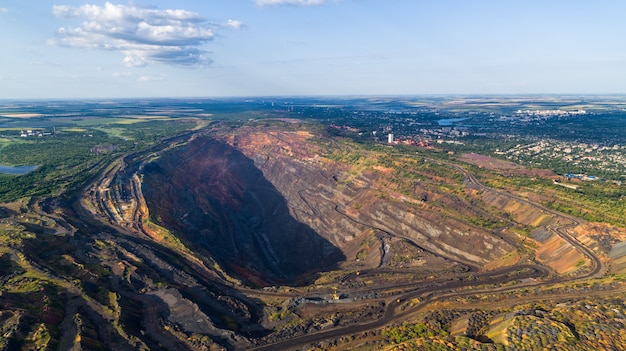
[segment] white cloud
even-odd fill
[[[0,13],[8,13],[9,11],[9,9],[7,8],[0,8]]]
[[[243,25],[243,23],[242,22],[237,20],[230,19],[224,24],[224,28],[225,27],[236,29],[240,29]]]
[[[162,75],[154,76],[140,76],[137,80],[141,82],[148,82],[157,81],[161,81],[165,79],[166,75],[160,74]]]
[[[199,47],[214,39],[215,35],[205,20],[197,13],[185,10],[163,10],[137,7],[133,5],[117,5],[107,2],[103,6],[93,5],[84,5],[77,7],[62,5],[53,5],[53,15],[60,18],[79,18],[84,20],[79,27],[58,28],[54,39],[47,41],[52,45],[78,48],[97,49],[120,51],[124,54],[123,64],[132,67],[143,66],[153,63],[159,63],[191,67],[205,67],[212,62],[207,52]],[[237,20],[230,26],[241,25]]]
[[[260,6],[266,6],[264,5],[275,6],[285,5],[306,6],[312,6],[324,4],[327,0],[255,0],[255,3]]]

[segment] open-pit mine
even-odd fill
[[[455,159],[450,153],[400,149],[384,144],[362,144],[331,134],[319,125],[298,120],[260,120],[236,126],[213,124],[165,138],[149,147],[126,152],[101,167],[73,197],[35,199],[13,208],[4,206],[3,225],[31,218],[32,229],[45,228],[47,237],[24,247],[25,256],[1,255],[3,280],[20,274],[20,265],[28,264],[49,283],[30,296],[43,312],[19,308],[18,294],[4,291],[0,322],[9,337],[1,350],[28,344],[33,324],[54,323],[57,327],[46,344],[62,350],[381,350],[512,350],[535,349],[591,350],[603,343],[608,350],[624,347],[624,274],[626,270],[625,230],[608,224],[588,222],[546,206],[548,195],[489,183],[491,170]],[[593,317],[601,308],[608,308],[606,319]],[[54,295],[54,304],[44,303]]]

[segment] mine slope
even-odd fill
[[[333,268],[337,263],[345,258],[341,252],[307,225],[298,221],[291,215],[285,198],[265,177],[249,158],[225,143],[205,137],[198,137],[186,145],[165,153],[158,159],[146,165],[143,170],[142,190],[152,217],[162,225],[170,229],[184,241],[196,249],[215,259],[228,273],[239,276],[250,283],[269,285],[280,283],[297,283],[301,277]]]
[[[356,169],[346,162],[337,162],[323,156],[326,151],[312,140],[312,135],[302,132],[281,132],[269,130],[242,129],[232,144],[254,161],[263,174],[286,198],[294,217],[310,226],[343,251],[348,260],[358,259],[357,255],[371,246],[367,242],[374,236],[384,243],[389,238],[401,238],[426,251],[468,268],[477,268],[514,250],[513,246],[487,230],[428,209],[420,197],[428,196],[470,216],[478,216],[478,210],[448,194],[435,193],[433,187],[425,183],[415,182],[412,194],[407,196],[396,192],[389,188],[387,182],[390,175],[366,169]],[[367,251],[366,260],[359,260],[360,266],[377,267],[382,264],[388,251],[383,249]],[[375,156],[364,154],[363,158]],[[376,259],[367,261],[367,257]]]
[[[406,240],[422,250],[448,261],[444,265],[456,264],[460,269],[478,270],[484,264],[506,254],[515,248],[503,239],[481,228],[469,226],[463,222],[427,211],[416,211],[404,201],[395,201],[381,197],[387,192],[381,183],[381,175],[373,173],[359,174],[349,183],[350,169],[340,162],[320,162],[307,134],[252,131],[245,129],[236,135],[236,145],[221,136],[196,137],[188,143],[160,154],[159,158],[146,164],[141,171],[141,188],[151,220],[171,230],[186,243],[216,260],[228,273],[256,286],[278,283],[297,284],[306,277],[337,266],[341,262],[365,268],[377,268],[389,260],[387,244],[396,239]]]

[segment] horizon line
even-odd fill
[[[85,100],[89,101],[118,100],[155,100],[159,99],[174,100],[197,99],[259,99],[282,98],[354,98],[397,97],[540,97],[544,96],[557,97],[626,97],[626,93],[417,93],[413,94],[331,94],[325,95],[321,94],[299,95],[226,95],[204,96],[145,96],[123,97],[49,97],[27,98],[0,98],[0,101],[68,101]]]

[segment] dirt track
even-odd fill
[[[307,335],[280,342],[252,349],[257,351],[282,350],[287,350],[326,340],[336,339],[378,329],[390,324],[400,322],[417,313],[423,308],[436,301],[444,299],[484,293],[502,293],[516,290],[530,286],[548,286],[552,284],[593,278],[601,275],[605,269],[600,260],[593,252],[568,234],[565,229],[582,224],[579,219],[559,213],[509,193],[499,192],[500,194],[528,204],[558,217],[566,219],[568,223],[555,228],[549,228],[579,250],[592,261],[592,268],[589,272],[566,280],[552,280],[540,282],[522,283],[515,286],[481,290],[461,291],[452,291],[458,289],[481,285],[485,282],[463,282],[445,283],[440,286],[433,286],[425,288],[416,287],[413,291],[408,292],[388,301],[384,315],[374,322],[335,329]],[[494,279],[489,283],[500,284],[524,278],[535,278],[544,277],[549,274],[548,270],[538,265],[513,266],[503,271],[510,271],[520,268],[527,268],[535,270],[535,274],[531,274],[525,277],[517,277],[510,279]],[[452,164],[446,164],[465,174],[467,182],[473,186],[489,191],[497,191],[482,184],[474,175],[458,165]],[[416,297],[421,297],[421,301],[416,305],[403,309],[399,309],[404,303]],[[427,298],[422,297],[427,293],[431,293]],[[484,275],[488,278],[491,272]]]
[[[385,312],[380,318],[370,323],[358,324],[305,335],[255,348],[255,350],[272,350],[291,349],[320,341],[339,338],[381,328],[386,325],[404,320],[438,299],[457,297],[483,292],[501,293],[531,286],[545,286],[554,284],[556,280],[526,282],[497,289],[464,291],[463,289],[486,284],[500,284],[530,278],[539,278],[548,276],[550,272],[541,265],[520,265],[479,274],[476,280],[443,279],[438,281],[430,282],[426,287],[424,282],[416,283],[408,283],[401,286],[395,285],[393,288],[402,288],[404,292],[385,301]],[[592,266],[587,273],[567,279],[570,281],[587,279],[599,276],[603,271],[602,263],[594,253],[567,233],[567,229],[580,224],[580,220],[546,208],[540,205],[514,195],[489,188],[479,182],[475,176],[460,166],[446,163],[445,164],[465,174],[467,185],[487,191],[492,191],[527,204],[561,219],[564,224],[558,227],[549,228],[590,259]],[[120,216],[115,214],[115,208],[103,201],[108,194],[108,183],[123,167],[110,168],[101,179],[101,185],[96,191],[96,204],[103,206],[100,210],[113,224],[105,224],[102,217],[95,219],[94,225],[99,226],[106,225],[119,230],[118,225],[127,229],[121,229],[126,235],[143,237],[142,219],[137,210],[133,210],[129,220],[119,223]],[[158,313],[155,306],[151,306],[144,321],[149,332],[162,343],[177,348],[185,347],[168,334],[158,330]],[[225,281],[219,282],[214,272],[210,272],[196,260],[191,257],[179,253],[177,257],[184,260],[188,266],[194,267],[198,275],[215,283],[223,284],[222,288],[235,293],[231,288],[226,288],[229,283]],[[249,295],[279,296],[288,297],[293,295],[248,290]],[[93,213],[78,205],[76,209],[81,217],[92,217]],[[307,205],[310,211],[316,215],[315,206],[310,205],[303,193],[297,193]],[[411,307],[406,307],[404,303],[420,296],[420,303]],[[383,290],[392,288],[391,286],[368,287],[368,290]],[[130,196],[137,197],[136,184]],[[339,211],[335,205],[335,209],[341,216],[350,217]],[[516,271],[526,269],[524,273],[513,275]],[[466,265],[473,266],[468,262],[462,262]],[[409,237],[402,237],[407,240],[413,240]],[[356,221],[361,225],[370,226]],[[350,294],[350,289],[344,292]],[[138,157],[135,161],[142,159]],[[145,303],[150,303],[139,299]]]

